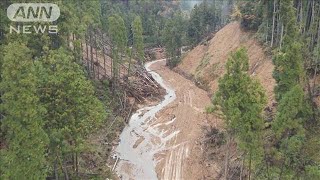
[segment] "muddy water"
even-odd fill
[[[156,120],[155,114],[162,109],[176,98],[175,91],[166,85],[160,75],[155,72],[151,71],[149,67],[153,64],[163,60],[157,60],[146,64],[145,67],[151,74],[154,79],[167,91],[163,101],[157,105],[142,108],[132,115],[129,123],[120,136],[120,142],[118,146],[115,150],[115,155],[120,158],[116,168],[117,174],[123,179],[151,180],[158,179],[155,169],[157,162],[154,156],[164,150],[167,142],[178,134],[179,131],[172,132],[168,135],[167,131],[159,130],[157,127],[162,124],[151,126],[150,124]],[[172,123],[175,119],[172,120],[164,124],[166,125]]]

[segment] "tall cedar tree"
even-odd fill
[[[46,175],[46,164],[45,153],[48,142],[48,138],[43,128],[45,121],[41,118],[45,110],[40,104],[37,95],[37,79],[35,75],[35,71],[31,55],[31,51],[26,47],[26,45],[16,41],[8,44],[5,48],[1,74],[2,78],[1,86],[1,90],[3,94],[1,98],[2,100],[1,109],[4,113],[3,126],[7,133],[6,137],[8,144],[8,148],[1,152],[1,156],[3,156],[3,162],[0,162],[0,168],[3,174],[0,174],[0,179],[45,179]]]
[[[136,16],[132,24],[133,40],[133,44],[134,50],[138,59],[141,65],[142,64],[144,63],[144,52],[143,35],[143,31],[141,19],[139,16]]]
[[[0,34],[0,43],[6,50],[6,60],[2,60],[4,54],[0,54],[1,76],[7,79],[1,83],[1,93],[5,94],[0,99],[6,102],[1,105],[1,114],[5,115],[2,128],[7,135],[6,144],[10,145],[1,153],[0,162],[0,179],[9,177],[13,179],[46,179],[46,173],[55,169],[55,178],[60,174],[56,168],[63,169],[66,178],[70,173],[65,166],[63,161],[71,162],[71,155],[74,163],[73,170],[77,171],[77,156],[84,148],[83,139],[103,122],[106,115],[104,107],[94,94],[94,88],[86,78],[82,68],[73,61],[79,55],[80,41],[89,25],[93,27],[99,27],[100,19],[100,2],[82,2],[74,0],[57,2],[62,12],[58,21],[59,29],[59,36],[48,36],[44,34],[30,34],[26,36],[19,35],[19,42],[24,42],[28,47],[20,43],[13,44],[5,42],[15,42],[17,36]],[[64,39],[69,39],[72,34],[76,35],[77,41],[73,43],[78,49],[73,55],[66,53],[72,50],[66,48],[70,44]],[[49,51],[62,47],[68,50],[61,50]],[[6,24],[1,23],[0,32]],[[1,17],[6,14],[0,11]],[[48,162],[44,163],[44,156]],[[44,141],[38,146],[39,141]],[[43,125],[46,133],[42,129]],[[16,121],[8,121],[12,119]]]
[[[274,59],[275,68],[274,71],[274,77],[277,83],[275,90],[276,98],[279,102],[279,106],[277,109],[277,114],[273,124],[273,131],[275,134],[277,143],[274,148],[275,161],[281,163],[275,163],[273,168],[278,172],[277,178],[283,179],[302,178],[311,174],[316,171],[312,171],[316,162],[311,149],[319,149],[319,145],[313,142],[313,137],[317,135],[309,132],[313,132],[309,125],[311,117],[311,108],[308,100],[305,96],[303,90],[305,75],[305,71],[303,65],[303,52],[302,44],[299,40],[300,36],[296,20],[296,15],[292,0],[285,0],[280,2],[280,15],[283,22],[284,32],[285,33],[283,42],[280,46],[280,52],[277,53]]]
[[[127,41],[128,43],[127,33],[124,21],[121,17],[121,16],[116,14],[108,18],[108,23],[109,27],[108,31],[110,38],[111,36],[112,44],[112,60],[113,78],[116,82],[120,74],[120,64],[123,63],[122,60],[123,54],[124,56],[127,51]]]
[[[164,31],[164,42],[168,59],[167,63],[170,67],[174,67],[179,61],[181,54],[181,50],[180,50],[183,44],[184,33],[184,23],[183,16],[181,12],[177,12],[172,19],[168,20],[165,26]]]
[[[261,85],[255,80],[251,79],[248,73],[249,67],[247,52],[245,48],[241,48],[234,53],[232,53],[227,62],[226,67],[227,72],[219,81],[219,88],[213,99],[213,103],[218,110],[223,113],[223,116],[230,136],[234,135],[238,141],[239,148],[245,152],[248,156],[249,175],[250,177],[252,166],[260,163],[263,157],[262,138],[262,134],[263,122],[262,113],[266,103],[266,98],[265,93]]]
[[[53,164],[64,160],[63,156],[70,154],[77,159],[79,152],[83,152],[83,141],[88,134],[100,126],[106,117],[106,112],[102,103],[97,98],[94,93],[94,89],[90,81],[85,78],[85,74],[81,68],[66,51],[61,48],[57,50],[51,50],[48,55],[38,62],[36,64],[38,76],[40,80],[40,88],[39,92],[43,105],[47,110],[45,115],[46,123],[46,130],[50,139],[49,154],[50,162]],[[75,169],[77,170],[77,162],[74,162]]]
[[[303,90],[300,85],[297,85],[285,94],[279,104],[276,116],[272,126],[274,132],[278,141],[276,148],[275,155],[276,160],[280,162],[279,165],[279,179],[294,179],[294,177],[301,177],[301,170],[309,159],[303,155],[303,148],[306,144],[306,131],[304,127],[305,119],[305,112],[306,106],[304,94]]]
[[[303,64],[302,49],[302,44],[298,41],[299,37],[298,29],[296,21],[295,10],[293,6],[293,0],[282,0],[280,7],[280,14],[282,18],[285,30],[285,34],[282,48],[281,48],[279,53],[277,53],[273,61],[275,65],[273,76],[277,83],[275,89],[276,98],[279,102],[286,92],[290,91],[291,88],[300,83],[304,76]]]

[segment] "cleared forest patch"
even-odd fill
[[[215,34],[213,38],[205,45],[199,45],[192,50],[183,58],[181,63],[176,68],[176,70],[194,77],[195,81],[201,80],[200,84],[207,81],[210,93],[214,93],[217,89],[218,85],[218,79],[225,73],[225,64],[231,51],[234,51],[240,47],[247,47],[250,66],[250,74],[259,80],[265,89],[269,100],[269,105],[271,105],[274,99],[273,89],[275,85],[275,81],[272,76],[273,66],[271,57],[267,56],[263,48],[255,38],[253,33],[245,32],[240,28],[240,23],[236,22],[231,22]],[[206,59],[205,63],[202,62]]]
[[[204,43],[202,43],[187,53],[178,66],[174,70],[185,77],[194,81],[197,86],[207,91],[210,96],[217,91],[220,77],[222,77],[225,72],[225,66],[231,52],[236,51],[239,47],[244,47],[247,49],[249,58],[249,73],[251,77],[258,79],[264,88],[268,99],[268,107],[265,109],[268,116],[272,116],[275,104],[274,91],[275,81],[272,75],[274,67],[271,56],[267,56],[267,52],[260,44],[252,32],[246,32],[241,29],[239,22],[232,22],[227,25],[218,32],[214,34],[213,38]],[[220,117],[208,113],[207,122],[202,128],[201,142],[203,147],[202,158],[203,165],[208,172],[206,173],[208,178],[219,179],[223,177],[223,173],[225,169],[225,159],[226,151],[230,150],[229,178],[236,178],[240,176],[241,170],[243,167],[243,163],[241,159],[242,154],[237,149],[237,144],[235,139],[231,139],[231,145],[226,143],[227,139],[225,136],[225,126]]]

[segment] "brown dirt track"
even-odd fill
[[[156,168],[159,179],[206,179],[209,175],[209,171],[211,171],[210,177],[215,177],[214,172],[204,165],[203,156],[202,157],[203,148],[201,144],[201,138],[203,134],[202,127],[207,125],[208,121],[215,122],[216,127],[222,123],[212,116],[205,113],[205,108],[210,105],[210,98],[207,92],[195,86],[193,82],[184,78],[184,77],[166,67],[164,62],[160,62],[151,66],[157,73],[161,75],[165,82],[175,90],[176,95],[176,99],[157,114],[157,119],[153,124],[170,124],[170,129],[167,125],[165,129],[171,132],[179,130],[180,132],[167,146],[171,148],[156,156],[156,158],[160,160]],[[215,165],[216,171],[219,171],[219,167]],[[173,122],[170,120],[176,118]]]

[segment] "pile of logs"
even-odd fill
[[[164,89],[162,89],[159,85],[147,71],[142,67],[137,67],[136,65],[134,73],[131,76],[127,78],[123,78],[120,84],[121,84],[122,89],[125,91],[133,97],[140,102],[144,101],[146,97],[157,97],[162,94],[164,94]]]
[[[136,64],[132,63],[129,72],[128,62],[122,62],[119,66],[119,75],[114,80],[113,73],[113,64],[111,56],[111,50],[110,39],[103,33],[99,30],[95,29],[96,30],[91,29],[86,36],[86,41],[81,43],[82,55],[82,63],[85,67],[87,69],[88,75],[90,78],[98,80],[108,80],[111,85],[111,89],[117,91],[121,91],[122,94],[125,94],[125,97],[119,97],[124,110],[126,107],[128,98],[132,97],[139,102],[144,102],[146,98],[155,97],[153,98],[163,97],[160,95],[164,94],[164,91],[146,70],[143,66]],[[164,53],[161,47],[155,49],[158,52]]]

